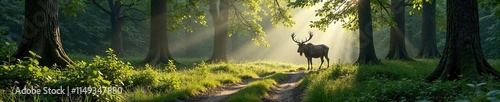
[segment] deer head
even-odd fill
[[[311,40],[313,36],[313,34],[310,30],[309,32],[309,38],[305,38],[308,40],[302,41],[297,41],[295,38],[296,34],[295,36],[295,32],[294,34],[293,32],[291,36],[293,41],[297,43],[299,47],[297,51],[300,55],[301,57],[303,53],[304,53],[307,48],[305,46],[306,44],[305,43]]]

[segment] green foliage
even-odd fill
[[[231,8],[229,18],[229,25],[230,23],[228,34],[230,36],[234,34],[241,34],[251,36],[253,42],[258,46],[262,45],[269,46],[269,45],[265,39],[265,33],[261,24],[262,20],[262,16],[266,16],[270,15],[270,20],[272,25],[277,26],[281,25],[285,27],[291,27],[296,23],[292,19],[291,12],[291,8],[287,7],[284,5],[290,1],[284,0],[244,0],[233,3],[234,6],[230,7]]]
[[[490,11],[491,10],[493,11],[493,15],[497,16],[495,17],[500,17],[500,1],[494,0],[478,0],[479,5],[486,10]]]
[[[0,49],[3,49],[1,50],[0,51],[0,61],[2,61],[1,63],[5,64],[7,63],[14,62],[15,60],[15,59],[11,57],[15,52],[16,46],[15,42],[3,42],[5,43],[0,43]]]
[[[420,101],[424,100],[437,101],[451,101],[460,100],[483,101],[488,101],[486,97],[493,97],[485,92],[495,92],[487,90],[498,90],[498,81],[492,78],[486,78],[484,82],[489,83],[482,86],[480,84],[469,84],[465,82],[465,80],[441,82],[434,82],[430,83],[422,80],[428,73],[432,72],[437,64],[438,60],[426,60],[416,59],[418,60],[413,62],[395,61],[384,61],[384,65],[355,66],[351,65],[339,65],[339,67],[334,68],[318,73],[308,73],[305,77],[301,84],[306,89],[304,95],[305,93],[304,101],[310,101],[314,102],[319,101]],[[498,70],[500,67],[494,65]],[[476,87],[481,86],[481,88]]]
[[[325,31],[330,24],[339,22],[343,23],[341,27],[351,30],[355,30],[359,28],[358,22],[357,9],[357,5],[356,1],[350,0],[332,0],[324,2],[317,0],[300,0],[292,2],[287,6],[294,8],[301,8],[314,6],[317,4],[323,4],[321,8],[317,10],[315,16],[322,18],[317,21],[311,21],[310,27],[314,28],[318,28],[320,30]],[[394,21],[392,22],[393,14],[387,10],[389,6],[388,7],[389,2],[385,0],[383,1],[370,0],[371,4],[373,25],[374,29],[382,28],[385,25],[393,25]]]
[[[17,62],[11,62],[3,64],[0,65],[0,89],[4,89],[16,86],[18,87],[31,86],[38,88],[45,86],[54,84],[56,79],[59,75],[57,70],[53,70],[46,67],[39,66],[39,61],[38,63],[37,57],[39,57],[34,52],[30,51],[31,57],[29,57],[27,61],[17,60]],[[10,64],[12,63],[17,63],[15,64]]]
[[[2,64],[0,70],[0,88],[5,89],[12,87],[34,86],[35,88],[50,87],[57,87],[61,86],[74,88],[77,87],[120,87],[124,86],[123,80],[130,80],[130,71],[133,67],[129,63],[125,63],[117,59],[115,55],[112,54],[112,50],[106,51],[109,55],[104,59],[98,57],[94,58],[94,62],[88,63],[83,61],[77,62],[73,65],[68,66],[65,70],[54,70],[56,66],[52,69],[44,66],[40,66],[37,59],[39,56],[34,53],[30,51],[31,57],[29,57],[27,61],[17,60],[17,63],[10,63]],[[84,97],[90,97],[93,99],[103,101],[112,101],[121,100],[121,96],[116,94],[93,94],[89,95],[85,95]],[[160,86],[163,87],[170,87],[168,86]]]
[[[135,69],[128,63],[122,61],[112,54],[112,50],[107,50],[108,56],[104,57],[96,57],[92,60],[86,57],[88,61],[79,61],[65,69],[59,71],[55,68],[38,66],[37,55],[33,52],[30,60],[24,61],[17,63],[9,63],[0,65],[0,98],[3,99],[19,101],[142,101],[174,101],[179,99],[183,99],[201,92],[205,91],[209,88],[217,87],[225,83],[235,83],[239,82],[244,78],[255,78],[261,76],[267,76],[271,73],[287,71],[297,67],[296,65],[267,62],[220,64],[208,64],[203,61],[193,67],[177,69],[172,63],[164,68],[153,68],[147,64],[145,69]],[[23,85],[32,86],[36,88],[45,87],[120,87],[124,89],[122,94],[95,94],[63,96],[57,95],[25,95],[13,94],[12,87],[17,86],[25,86]],[[282,79],[286,76],[282,74],[276,74],[266,79]],[[169,69],[170,66],[171,71],[164,69]],[[267,83],[272,81],[265,81]]]
[[[84,1],[86,0],[58,0],[59,5],[60,5],[61,9],[64,14],[67,14],[74,17],[75,16],[77,16],[77,12],[80,11],[85,12],[85,7],[86,5]]]
[[[151,68],[151,66],[147,65],[146,64],[146,69],[138,72],[138,74],[133,75],[131,78],[133,84],[130,85],[130,87],[140,87],[144,88],[149,89],[152,91],[170,91],[176,89],[180,87],[180,80],[173,76],[160,75],[164,73],[158,72],[158,71]]]
[[[165,72],[175,72],[177,68],[176,67],[175,62],[174,64],[174,60],[169,60],[167,66],[166,64]]]
[[[1,13],[0,17],[0,27],[0,42],[9,42],[17,40],[15,39],[11,39],[20,36],[23,30],[24,18],[24,13],[23,15],[24,9],[24,4],[22,1],[18,0],[2,0],[4,1],[0,1],[0,15]]]
[[[104,78],[105,79],[111,81],[111,84],[121,86],[125,85],[123,83],[124,80],[129,78],[130,74],[129,71],[134,68],[133,67],[129,62],[124,62],[120,60],[118,60],[117,56],[112,53],[114,53],[112,49],[111,48],[106,51],[106,52],[108,56],[104,59],[103,59],[98,56],[95,57],[93,63],[92,63],[88,66],[97,68],[103,74]]]
[[[499,32],[500,34],[500,28],[499,30],[500,24],[499,17],[495,17],[495,15],[490,11],[486,11],[480,10],[480,15],[485,15],[479,18],[480,22],[481,41],[480,39],[482,46],[484,54],[485,52],[484,56],[487,58],[492,58],[496,59],[500,58],[500,53],[498,53],[498,50],[500,50],[500,37]]]

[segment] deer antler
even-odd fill
[[[307,40],[303,42],[307,42],[312,39],[313,35],[313,34],[310,30],[309,33],[309,38],[306,38]]]
[[[299,43],[301,42],[299,42],[294,39],[295,37],[295,33],[292,33],[291,37],[294,42]]]

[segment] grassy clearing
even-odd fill
[[[157,71],[159,76],[174,77],[180,81],[180,87],[173,90],[169,90],[158,92],[153,92],[147,88],[142,87],[135,89],[131,91],[127,91],[123,94],[124,98],[124,101],[161,101],[159,100],[168,101],[174,101],[178,99],[185,99],[198,93],[206,91],[209,88],[213,88],[221,85],[225,83],[235,83],[239,82],[243,79],[248,78],[256,78],[278,72],[282,72],[297,69],[296,65],[268,62],[249,62],[251,63],[228,64],[204,64],[198,65],[193,68],[182,69],[174,72],[166,73],[168,72]],[[142,70],[135,70],[139,72]],[[281,74],[277,74],[273,76],[280,75]]]
[[[203,63],[199,64],[201,59],[178,59],[178,61],[186,65],[184,65],[177,69],[179,71],[171,72],[166,72],[161,69],[163,68],[155,68],[156,70],[150,73],[155,75],[158,77],[174,77],[180,81],[180,87],[173,90],[169,90],[157,92],[152,92],[150,88],[145,87],[141,87],[128,91],[123,94],[125,102],[126,101],[174,101],[178,99],[184,99],[201,92],[205,91],[209,88],[213,88],[221,85],[225,83],[235,83],[239,82],[243,79],[250,78],[256,78],[278,72],[283,72],[293,70],[297,70],[299,66],[291,64],[272,62],[261,61],[257,62],[248,62],[228,64],[229,63],[217,64],[205,64]],[[143,59],[137,58],[122,58],[121,60],[131,62],[135,67]],[[86,61],[91,61],[92,57],[87,56],[75,55],[69,55],[74,59]],[[149,69],[138,69],[133,71],[133,73],[137,74]],[[276,74],[273,76],[279,76],[283,74]],[[195,63],[193,64],[187,64],[184,63]]]
[[[284,80],[284,77],[285,79],[287,75],[282,73],[276,73],[271,76],[264,79],[251,82],[247,86],[236,93],[226,100],[228,102],[240,102],[244,101],[249,102],[260,102],[262,97],[267,97],[268,95],[268,91],[270,91],[272,86],[273,87],[276,83],[277,85],[277,81]]]
[[[406,62],[404,61],[390,61],[384,60],[382,65],[354,66],[349,64],[337,65],[330,69],[324,71],[308,73],[303,80],[302,87],[305,88],[304,101],[308,102],[327,101],[415,101],[422,100],[445,101],[465,100],[480,101],[488,101],[486,94],[487,92],[500,89],[500,81],[486,78],[486,84],[482,86],[473,88],[466,85],[467,83],[463,81],[447,82],[441,82],[427,83],[422,80],[425,76],[432,72],[438,63],[438,59],[427,60],[429,59],[417,59],[417,61]],[[490,61],[490,62],[496,70],[500,70],[500,60]],[[475,90],[479,90],[480,94],[476,95]]]
[[[209,64],[204,63],[197,59],[183,59],[179,60],[183,65],[177,66],[169,64],[162,66],[148,66],[138,65],[142,58],[133,57],[116,59],[112,54],[97,60],[95,56],[73,55],[69,55],[78,63],[75,67],[64,71],[60,71],[35,67],[34,66],[39,66],[33,63],[23,63],[23,65],[10,66],[1,70],[12,71],[24,71],[20,74],[27,80],[33,80],[31,84],[44,86],[45,85],[73,85],[70,87],[79,86],[89,86],[98,87],[102,84],[108,85],[118,85],[124,88],[123,93],[110,95],[105,97],[93,95],[74,95],[70,96],[42,95],[27,95],[13,94],[12,90],[7,88],[0,89],[0,101],[18,101],[22,102],[27,101],[29,102],[34,101],[88,101],[107,100],[111,97],[113,101],[175,101],[181,99],[185,99],[189,97],[205,91],[209,88],[217,87],[225,83],[237,83],[246,78],[255,78],[297,69],[299,66],[291,64],[271,62],[255,62],[233,63]],[[0,75],[12,77],[16,80],[20,73],[0,73]],[[132,66],[129,64],[123,62],[131,62]],[[42,70],[30,70],[32,69],[44,69]],[[31,66],[25,69],[24,66]],[[74,82],[84,82],[74,84]],[[85,83],[89,81],[94,83]],[[57,80],[51,79],[56,78]]]

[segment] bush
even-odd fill
[[[104,59],[98,56],[96,56],[91,64],[89,64],[89,67],[95,68],[95,70],[102,73],[102,75],[105,80],[109,80],[113,86],[124,86],[124,80],[130,79],[130,72],[133,67],[130,63],[126,63],[122,61],[118,60],[117,56],[114,54],[112,53],[115,52],[111,49],[109,49],[105,52],[107,53],[107,57],[105,58]]]
[[[172,90],[176,89],[180,87],[180,80],[177,78],[173,76],[166,75],[162,75],[161,73],[156,70],[154,70],[151,66],[147,64],[144,70],[141,71],[133,75],[131,81],[134,83],[128,86],[131,87],[140,87],[149,89],[153,91],[163,91]]]
[[[441,82],[426,82],[423,80],[425,76],[433,71],[434,67],[429,67],[437,65],[437,60],[433,61],[425,60],[421,60],[407,62],[399,61],[387,61],[385,65],[374,65],[358,66],[342,65],[339,67],[320,72],[309,72],[304,78],[301,84],[305,89],[304,97],[304,101],[362,101],[417,101],[427,100],[434,101],[457,101],[457,100],[477,102],[497,100],[500,92],[496,92],[500,86],[499,81],[491,77],[485,77],[483,81],[488,84],[478,83],[480,84],[467,84],[465,80],[461,80]]]
[[[5,43],[0,43],[0,49],[3,49],[1,50],[0,51],[0,60],[3,64],[7,64],[11,62],[11,61],[15,61],[15,59],[11,57],[14,53],[16,48],[15,49],[16,45],[15,42],[3,42]]]
[[[59,87],[59,86],[76,88],[74,87],[93,87],[97,88],[104,87],[119,87],[124,86],[124,80],[129,80],[131,76],[130,71],[133,67],[128,63],[123,62],[118,59],[111,49],[107,51],[108,55],[106,58],[101,58],[97,55],[92,62],[88,63],[83,61],[77,62],[73,65],[69,65],[65,70],[60,71],[55,68],[51,69],[45,66],[40,66],[38,60],[35,58],[39,57],[34,52],[30,51],[31,57],[29,57],[27,61],[17,60],[18,62],[15,64],[5,63],[4,65],[0,65],[0,88],[5,89],[13,87],[33,86],[34,88],[51,87]],[[91,94],[90,96],[92,100],[103,101],[116,101],[121,99],[121,95],[113,94]],[[131,81],[126,83],[132,83]]]
[[[29,52],[32,56],[33,57],[29,57],[28,61],[17,60],[18,62],[17,64],[13,64],[7,63],[3,65],[0,65],[1,66],[0,71],[0,88],[4,89],[16,86],[19,87],[29,86],[33,86],[37,88],[49,85],[55,83],[54,79],[58,77],[59,75],[57,70],[53,70],[46,67],[39,66],[39,64],[38,60],[36,60],[37,55],[33,52],[31,51]]]

